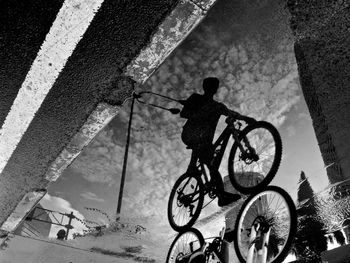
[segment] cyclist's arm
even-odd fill
[[[233,118],[238,120],[242,120],[248,123],[252,123],[257,121],[253,118],[243,115],[242,115],[239,113],[235,111],[231,110],[226,107],[226,111],[224,115],[228,116],[229,117],[233,117]]]
[[[192,117],[193,114],[185,105],[186,101],[183,101],[185,102],[181,105],[184,105],[183,109],[180,111],[180,117],[184,118],[188,118],[187,119],[191,117]]]
[[[183,108],[180,112],[180,117],[184,118],[188,118],[187,119],[191,117],[192,115],[191,113],[187,108],[183,107]]]

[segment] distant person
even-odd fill
[[[192,157],[187,172],[196,172],[197,168],[195,162],[198,157],[206,165],[210,171],[211,179],[217,189],[218,205],[219,207],[225,206],[240,199],[240,195],[231,193],[224,191],[224,185],[220,174],[217,170],[212,168],[211,162],[214,154],[213,140],[217,124],[221,115],[230,116],[236,119],[244,120],[248,123],[254,122],[255,119],[241,115],[234,111],[229,109],[222,103],[215,101],[213,98],[217,92],[219,87],[219,79],[215,77],[208,77],[203,80],[203,86],[204,94],[202,95],[195,93],[185,100],[181,100],[180,103],[184,106],[180,114],[181,117],[187,119],[183,129],[181,137],[183,141],[192,151]]]
[[[62,229],[58,231],[57,235],[57,239],[60,240],[64,240],[66,236],[66,231],[63,229]]]

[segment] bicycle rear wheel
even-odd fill
[[[246,127],[242,132],[239,139],[240,141],[234,143],[231,149],[228,161],[228,168],[230,180],[235,189],[236,189],[244,194],[251,194],[263,190],[272,180],[277,172],[281,161],[282,153],[282,143],[281,138],[276,128],[271,123],[260,121]],[[244,151],[242,152],[239,146],[239,144],[243,147]]]
[[[195,222],[199,216],[203,205],[204,197],[204,186],[202,181],[199,175],[194,175],[187,173],[181,176],[175,183],[173,188],[170,194],[168,205],[168,218],[170,226],[176,231],[180,232],[184,231],[192,226]]]
[[[201,233],[201,232],[194,228],[191,228],[185,232],[181,233],[176,236],[169,249],[166,261],[166,263],[183,263],[188,262],[188,260],[192,253],[196,251],[197,250],[201,249],[204,243],[204,239]]]
[[[243,205],[238,215],[235,226],[234,235],[234,244],[237,256],[241,263],[245,263],[247,258],[250,245],[250,230],[257,221],[267,223],[270,228],[269,240],[267,248],[267,263],[279,263],[283,261],[289,253],[297,228],[297,218],[296,209],[293,201],[286,191],[276,186],[268,186],[265,190],[255,195],[249,197]]]

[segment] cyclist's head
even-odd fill
[[[215,77],[208,77],[203,80],[203,89],[205,94],[213,96],[217,91],[219,87],[219,79]]]

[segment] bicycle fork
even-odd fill
[[[266,263],[267,259],[268,245],[270,233],[270,226],[267,231],[268,232],[262,231],[260,231],[261,226],[261,225],[262,224],[258,223],[252,226],[251,231],[249,243],[249,247],[247,259],[246,263]],[[256,247],[257,234],[259,231],[261,232],[262,246],[257,250]],[[257,251],[256,255],[256,261],[254,261],[254,256],[256,249]]]
[[[242,155],[241,156],[242,160],[245,161],[248,159],[249,159],[252,161],[258,161],[259,159],[258,155],[256,154],[255,150],[250,144],[250,143],[246,137],[245,135],[242,139],[242,140],[247,148],[247,150],[245,149],[244,148],[240,142],[239,136],[238,136],[237,132],[233,132],[232,135],[240,150]]]

